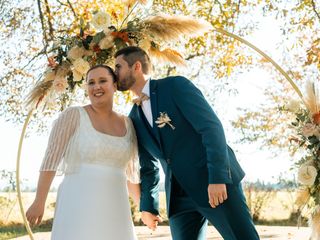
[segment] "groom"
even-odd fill
[[[171,233],[174,240],[201,240],[205,239],[207,224],[209,220],[226,240],[254,240],[259,239],[246,204],[240,183],[245,174],[237,162],[233,151],[226,143],[222,125],[200,91],[186,78],[179,76],[156,80],[152,80],[145,77],[151,72],[151,62],[145,51],[137,47],[128,47],[118,51],[115,56],[116,60],[115,70],[118,78],[118,89],[122,91],[129,90],[139,97],[132,109],[130,115],[137,133],[141,170],[141,192],[140,209],[144,223],[150,228],[155,229],[160,218],[158,209],[159,173],[159,161],[165,173],[165,180],[166,200]]]

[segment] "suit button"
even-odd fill
[[[169,164],[171,163],[171,159],[168,158],[167,161],[168,165]]]

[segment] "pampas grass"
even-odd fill
[[[320,108],[319,107],[319,89],[314,82],[310,81],[307,81],[305,88],[304,101],[307,107],[311,113],[312,114],[318,113]]]
[[[210,23],[189,17],[183,16],[169,16],[163,15],[161,16],[153,16],[148,18],[142,22],[145,33],[151,36],[155,39],[162,41],[173,41],[178,40],[184,35],[188,35],[188,37],[192,37],[201,35],[213,28]]]
[[[163,63],[170,62],[177,65],[183,66],[187,65],[186,64],[181,54],[178,52],[172,49],[166,49],[162,50],[162,51],[154,47],[151,47],[148,52],[149,52],[150,56],[157,59],[158,61]]]
[[[48,80],[50,81],[42,81],[38,82],[34,88],[31,91],[27,97],[26,103],[26,107],[27,106],[33,109],[33,108],[37,108],[37,107],[42,100],[43,102],[44,97],[47,96],[48,93],[51,89],[53,85],[53,80]]]

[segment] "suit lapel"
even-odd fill
[[[151,106],[153,121],[153,131],[158,142],[161,148],[161,145],[159,129],[156,123],[155,122],[158,117],[159,113],[158,112],[158,101],[157,90],[157,82],[154,80],[150,80],[150,98]]]
[[[150,144],[154,147],[151,148],[158,149],[159,149],[159,146],[156,139],[155,138],[153,131],[142,111],[141,107],[134,106],[135,108],[136,117],[132,116],[138,120],[136,121],[134,121],[136,125],[137,133],[139,136],[138,140],[144,142],[146,143],[144,144]],[[149,136],[148,138],[146,137]]]

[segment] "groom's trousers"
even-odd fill
[[[258,240],[259,237],[251,218],[249,210],[246,204],[245,198],[240,184],[235,185],[231,184],[227,184],[227,189],[228,199],[222,204],[215,208],[204,208],[197,205],[183,190],[175,180],[172,189],[172,194],[170,204],[170,209],[171,215],[169,219],[170,227],[173,240],[205,240],[208,221],[213,225],[225,240]]]

